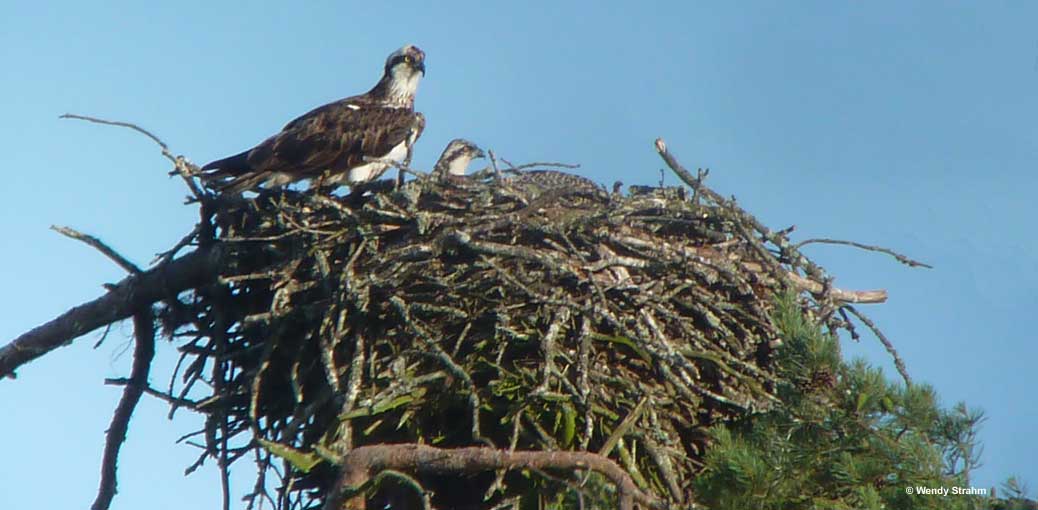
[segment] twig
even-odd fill
[[[123,127],[134,130],[148,137],[158,144],[163,150],[165,155],[169,151],[168,146],[160,139],[155,135],[143,128],[131,123],[119,121],[113,121],[87,116],[67,113],[58,117],[61,119],[73,119],[108,125]],[[172,159],[172,155],[166,156]]]
[[[102,332],[101,336],[94,345],[93,348],[96,349],[101,346],[106,339],[109,333],[111,332],[112,324],[107,324],[105,328],[104,332]]]
[[[576,169],[580,168],[581,164],[571,164],[555,162],[535,162],[518,165],[514,165],[509,161],[503,158],[498,158],[508,166],[507,171],[516,172],[531,168],[542,168],[546,167],[549,168],[556,167],[554,168]]]
[[[797,243],[792,247],[799,249],[805,245],[815,243],[824,244],[847,245],[870,251],[880,252],[890,255],[900,262],[911,267],[922,267],[932,269],[932,265],[917,261],[887,248],[850,241],[824,238],[812,238]]]
[[[501,172],[497,164],[497,159],[494,151],[488,149],[487,151],[488,159],[490,160],[492,169],[493,169],[494,177],[496,180],[500,180],[502,177]]]
[[[196,225],[189,234],[185,236],[172,247],[171,249],[159,254],[152,260],[151,264],[161,263],[165,263],[173,259],[179,251],[193,242],[199,233],[200,225]]]
[[[384,158],[364,157],[362,161],[369,162],[375,162],[385,164],[396,168],[403,174],[409,174],[420,180],[430,178],[428,173],[416,170],[410,167],[407,162],[401,162],[388,158]],[[398,179],[403,176],[401,175]]]
[[[699,204],[699,190],[702,186],[702,184],[705,179],[709,174],[710,170],[708,169],[698,169],[697,172],[696,183],[698,184],[693,189],[693,193],[691,199],[692,204],[697,205]]]
[[[906,368],[905,364],[892,344],[873,321],[863,314],[858,311],[851,305],[843,306],[860,320],[874,333],[891,355],[895,366],[906,383],[907,386],[911,386],[912,382]]]
[[[849,318],[845,309],[846,307],[841,306],[838,311],[842,318],[843,322],[853,341],[857,342],[860,340],[860,336],[857,332],[855,327],[853,323]]]
[[[142,391],[146,394],[164,401],[172,405],[186,407],[193,410],[198,407],[198,403],[190,399],[180,398],[155,389],[149,386],[144,386]],[[108,378],[104,380],[104,384],[108,385],[123,386],[134,384],[132,378]]]
[[[124,388],[122,397],[113,416],[111,424],[106,435],[106,441],[102,463],[102,473],[98,494],[92,506],[92,510],[107,510],[117,490],[117,464],[119,452],[122,444],[125,440],[130,418],[146,387],[152,360],[155,354],[154,317],[150,304],[134,314],[135,345],[134,359],[128,384]]]
[[[99,239],[93,236],[85,234],[68,227],[51,225],[50,229],[69,238],[83,242],[93,247],[109,258],[126,271],[132,274],[139,274],[142,272],[140,268],[107,245]]]
[[[649,395],[645,394],[617,427],[612,432],[597,453],[604,456],[609,456],[613,449],[640,417],[645,406],[651,399]]]
[[[193,174],[196,173],[189,162],[183,157],[172,154],[167,144],[151,132],[135,124],[121,121],[114,121],[93,117],[67,113],[59,116],[59,119],[72,119],[113,126],[128,128],[146,136],[159,145],[162,151],[162,155],[171,161],[174,165],[176,173],[181,176],[185,183],[197,199],[204,202],[208,197],[206,193],[202,191],[192,179]]]

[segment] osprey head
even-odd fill
[[[464,176],[468,166],[472,159],[485,157],[485,153],[477,146],[473,143],[467,140],[458,138],[451,141],[445,149],[439,159],[434,168],[434,174],[441,176]]]
[[[390,103],[398,106],[413,107],[414,98],[420,79],[425,75],[425,52],[413,45],[407,45],[389,55],[386,61],[383,79],[380,83],[385,85],[384,94]]]
[[[395,51],[386,59],[385,70],[387,74],[396,74],[402,71],[409,73],[420,72],[423,76],[425,73],[425,54],[421,49],[416,46],[409,44]]]

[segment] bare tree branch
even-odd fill
[[[794,247],[798,249],[808,244],[816,243],[823,244],[830,244],[851,246],[870,251],[880,252],[890,255],[900,262],[911,267],[922,267],[932,269],[933,266],[910,258],[904,255],[887,248],[872,245],[868,245],[852,241],[823,238],[815,238],[805,240],[795,244]]]
[[[149,303],[134,315],[135,345],[134,359],[128,384],[124,388],[122,397],[113,416],[111,424],[106,434],[106,441],[102,463],[101,478],[98,494],[91,508],[93,510],[108,510],[112,500],[117,491],[117,465],[119,452],[126,437],[130,419],[136,406],[145,390],[151,365],[155,352],[155,336],[153,312]]]
[[[61,226],[50,226],[51,229],[69,238],[81,241],[93,247],[109,258],[126,271],[132,274],[137,274],[141,273],[141,269],[135,264],[127,259],[96,237],[82,233],[72,228]]]
[[[171,174],[175,173],[181,176],[197,200],[205,200],[209,196],[192,180],[192,176],[196,173],[195,168],[182,156],[174,155],[169,149],[167,144],[151,132],[135,124],[121,121],[114,121],[88,116],[67,113],[58,117],[62,119],[70,119],[79,120],[106,125],[128,128],[146,136],[160,146],[163,156],[170,160],[174,165],[175,169]]]
[[[531,469],[594,470],[609,478],[616,486],[621,510],[633,510],[635,502],[652,509],[664,509],[668,506],[658,499],[639,490],[627,472],[609,458],[590,452],[558,451],[512,451],[481,447],[445,449],[416,444],[398,444],[394,445],[372,445],[357,447],[343,457],[340,479],[324,503],[324,510],[365,510],[364,495],[352,492],[370,481],[372,477],[385,470],[398,470],[436,474],[452,474],[471,473],[502,469]]]
[[[908,386],[912,386],[912,381],[907,371],[905,363],[889,340],[873,321],[851,305],[844,305],[846,309],[864,323],[878,338],[892,357],[896,368]]]
[[[142,307],[215,279],[224,251],[215,247],[209,250],[193,252],[175,260],[136,275],[129,276],[113,286],[107,294],[71,309],[56,318],[21,335],[0,349],[0,377],[13,376],[16,369],[29,362],[97,328],[131,316]]]
[[[786,275],[794,284],[797,288],[814,294],[820,294],[827,292],[836,301],[848,303],[882,303],[886,301],[888,297],[887,291],[882,289],[874,290],[865,290],[859,291],[839,289],[831,286],[827,288],[822,284],[802,276],[789,270]]]

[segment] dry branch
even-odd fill
[[[355,494],[351,498],[346,496],[350,489],[357,490],[379,472],[385,470],[403,470],[425,473],[464,475],[483,471],[524,469],[545,470],[592,470],[604,474],[618,488],[619,510],[633,510],[635,503],[654,509],[662,509],[667,507],[663,502],[639,490],[628,473],[609,458],[590,452],[547,451],[511,451],[477,447],[445,449],[416,444],[397,444],[364,446],[353,449],[342,458],[340,477],[325,503],[324,510],[367,510],[364,493]]]
[[[98,328],[129,317],[139,309],[188,289],[197,287],[215,279],[221,265],[223,250],[216,248],[210,250],[193,252],[171,262],[123,279],[101,297],[73,308],[54,319],[19,336],[0,349],[0,377],[11,377],[19,367]]]
[[[174,155],[164,141],[149,131],[133,123],[108,120],[95,117],[67,113],[58,117],[62,119],[68,119],[81,120],[93,123],[127,128],[144,135],[160,146],[162,155],[174,164],[174,170],[171,174],[180,175],[193,194],[196,200],[206,200],[208,196],[192,179],[197,172],[195,167],[182,156]]]
[[[58,226],[51,226],[51,229],[65,236],[85,243],[95,248],[130,274],[138,274],[142,271],[138,266],[127,259],[96,237],[85,234],[68,227]]]
[[[893,257],[898,261],[910,267],[921,267],[929,269],[933,269],[933,266],[916,260],[887,248],[873,245],[869,245],[852,241],[822,238],[814,238],[798,242],[794,247],[798,249],[809,244],[829,244],[850,246],[862,249],[868,251],[873,251],[887,254]]]
[[[126,437],[130,419],[145,389],[155,351],[154,317],[150,304],[134,314],[135,349],[131,374],[123,391],[122,396],[106,434],[106,442],[102,462],[102,472],[98,494],[90,510],[107,510],[117,490],[117,464],[120,449]]]

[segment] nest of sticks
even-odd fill
[[[400,187],[384,186],[343,196],[295,191],[265,192],[254,198],[224,197],[208,206],[213,229],[199,244],[219,245],[225,254],[216,283],[194,289],[189,298],[166,303],[160,315],[167,333],[177,339],[182,358],[170,386],[171,401],[205,414],[201,458],[214,457],[225,467],[245,456],[257,462],[258,476],[252,503],[262,498],[278,508],[311,508],[350,497],[331,460],[378,445],[414,444],[463,452],[586,452],[609,465],[602,469],[620,497],[648,507],[689,507],[693,500],[689,487],[703,454],[706,426],[772,406],[777,380],[770,362],[781,341],[769,314],[781,293],[798,292],[805,311],[828,328],[846,328],[845,302],[882,300],[882,294],[854,294],[833,289],[823,272],[792,248],[782,232],[771,232],[733,202],[716,194],[678,164],[659,141],[660,154],[691,188],[647,188],[628,193],[564,189],[533,193],[493,172],[459,182],[422,177]],[[438,508],[502,508],[536,485],[546,494],[579,485],[580,478],[552,469],[564,464],[508,460],[482,473],[399,469],[383,489],[396,485]],[[572,466],[583,469],[596,463],[577,457]],[[429,468],[436,462],[427,456],[418,462]],[[383,460],[377,467],[406,466]],[[410,454],[430,453],[415,445]]]

